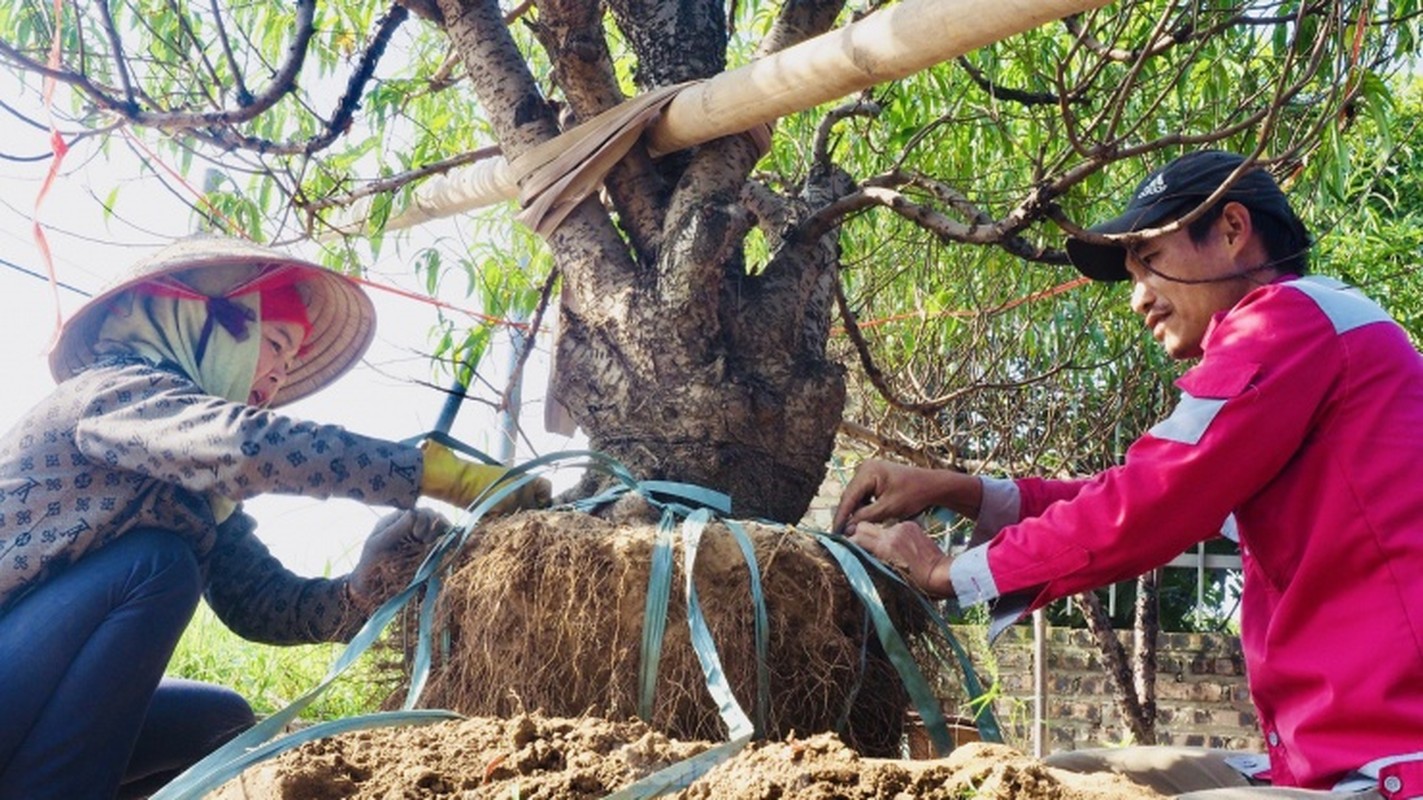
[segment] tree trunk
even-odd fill
[[[761,154],[749,136],[719,139],[648,168],[640,147],[607,180],[617,220],[595,197],[583,202],[547,240],[564,279],[552,392],[597,449],[619,460],[641,478],[686,481],[730,494],[735,515],[796,522],[803,515],[823,480],[845,398],[844,369],[825,356],[839,260],[836,229],[815,237],[797,235],[798,224],[817,209],[814,203],[849,187],[830,169],[789,198],[749,184],[748,176]],[[441,0],[441,11],[507,158],[511,160],[556,134],[559,126],[492,0]],[[725,17],[719,3],[680,0],[673,14],[644,13],[631,1],[612,5],[640,51],[639,77],[668,83],[719,73],[725,44]],[[577,116],[588,117],[613,102],[610,61],[603,50],[564,46],[601,22],[578,0],[542,4],[534,32],[556,62],[554,74]],[[834,3],[797,3],[797,28],[783,42],[788,45],[834,20]],[[765,266],[749,272],[743,255],[745,235],[759,225],[774,254]],[[599,479],[590,476],[579,491],[593,492]]]
[[[1134,645],[1134,688],[1139,702],[1141,717],[1141,726],[1151,737],[1150,741],[1142,741],[1141,744],[1155,744],[1155,725],[1157,713],[1156,693],[1157,655],[1157,640],[1160,626],[1159,619],[1159,587],[1160,569],[1142,574],[1138,580],[1133,631]]]
[[[1154,675],[1151,684],[1150,714],[1145,713],[1144,704],[1137,688],[1137,680],[1140,676],[1141,656],[1141,639],[1137,639],[1136,675],[1128,664],[1125,651],[1096,592],[1085,592],[1075,596],[1082,608],[1084,620],[1097,641],[1104,665],[1104,670],[1115,682],[1118,708],[1123,724],[1130,732],[1135,744],[1144,745],[1156,744],[1155,730]],[[1154,634],[1151,640],[1150,662],[1154,671]]]

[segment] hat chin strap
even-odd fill
[[[1169,282],[1186,285],[1199,285],[1232,281],[1247,277],[1259,272],[1271,269],[1275,266],[1275,262],[1268,262],[1252,267],[1235,271],[1218,276],[1206,278],[1183,278],[1169,275],[1151,267],[1143,265],[1144,269],[1153,275]]]
[[[1186,285],[1199,285],[1232,281],[1244,278],[1248,278],[1260,272],[1277,268],[1278,266],[1291,260],[1300,254],[1296,253],[1286,258],[1268,260],[1255,266],[1237,270],[1218,276],[1206,278],[1185,278],[1169,275],[1142,263],[1142,268],[1153,275],[1169,282]]]
[[[256,315],[253,310],[237,303],[226,297],[207,298],[207,317],[201,330],[194,354],[198,364],[202,363],[215,323],[219,324],[238,341],[244,341],[248,335],[247,324],[256,320]]]

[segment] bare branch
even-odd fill
[[[337,138],[347,132],[365,89],[395,32],[408,18],[409,12],[405,7],[396,5],[392,7],[378,23],[376,32],[348,80],[346,89],[323,133],[313,137],[306,142],[299,152],[309,155],[328,146]]]
[[[127,62],[120,36],[115,28],[111,10],[107,2],[102,2],[98,4],[103,29],[109,41],[115,70],[119,77],[127,106],[132,106],[135,99]]]
[[[453,169],[500,155],[501,151],[496,144],[445,159],[411,170],[368,182],[360,188],[342,195],[313,200],[298,197],[295,201],[304,211],[315,212],[333,208],[346,207],[363,198],[383,193],[397,191],[410,183],[448,172]]]
[[[942,241],[981,245],[994,245],[1024,259],[1048,263],[1066,263],[1065,254],[1032,244],[1015,233],[1031,222],[1049,217],[1049,204],[1043,198],[1040,190],[1035,190],[1013,214],[1001,221],[994,221],[947,187],[939,184],[939,191],[954,194],[958,208],[972,221],[967,223],[961,222],[929,207],[913,201],[900,192],[874,183],[872,178],[865,186],[821,207],[801,224],[800,235],[807,237],[818,236],[836,226],[847,216],[874,206],[885,207],[933,234]]]
[[[960,389],[949,392],[929,400],[915,401],[906,400],[898,395],[890,385],[883,372],[875,362],[869,344],[865,338],[843,292],[843,286],[837,283],[836,299],[845,328],[845,333],[855,349],[866,377],[889,405],[899,410],[927,417],[931,417],[961,398],[979,392],[1020,388],[1044,381],[1072,366],[1070,361],[1064,361],[1041,373],[1022,380],[1007,382],[978,382]],[[997,313],[996,309],[980,313],[986,315]]]
[[[1054,105],[1060,102],[1071,102],[1071,98],[1060,98],[1052,93],[1032,92],[999,86],[991,81],[966,56],[961,56],[956,59],[956,63],[963,68],[973,82],[994,98],[1018,103],[1025,106]]]
[[[253,97],[246,84],[244,77],[233,52],[220,5],[220,0],[211,0],[211,11],[217,27],[218,37],[234,81],[239,105],[246,106],[253,102]],[[186,25],[186,15],[180,15]],[[208,71],[213,72],[210,65]],[[219,83],[214,79],[215,84]]]
[[[933,448],[909,443],[887,436],[872,428],[843,419],[837,432],[842,435],[872,446],[876,451],[892,453],[909,463],[924,467],[939,469],[952,469],[958,467],[955,463],[938,455]]]
[[[814,162],[824,168],[829,166],[829,141],[832,130],[839,121],[856,116],[878,116],[882,110],[881,106],[872,100],[860,99],[840,105],[828,112],[818,125],[813,147],[813,156]]]
[[[538,333],[541,329],[544,317],[549,307],[553,288],[561,275],[555,267],[550,272],[540,290],[540,297],[529,325],[524,342],[505,388],[501,395],[501,407],[507,408],[522,380],[524,368],[536,345]]]

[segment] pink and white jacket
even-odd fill
[[[1423,797],[1423,360],[1404,332],[1378,305],[1338,281],[1308,276],[1260,287],[1214,319],[1203,341],[1203,359],[1176,382],[1182,396],[1173,413],[1130,446],[1123,464],[1085,481],[987,479],[979,527],[998,532],[993,540],[958,557],[951,569],[961,604],[995,600],[994,618],[1003,626],[1056,598],[1130,578],[1165,563],[1234,521],[1242,548],[1245,578],[1240,621],[1250,687],[1266,742],[1273,784],[1318,789],[1354,787],[1364,777],[1389,798]]]

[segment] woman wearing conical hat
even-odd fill
[[[244,699],[221,687],[162,678],[163,670],[201,595],[228,626],[248,639],[278,644],[343,640],[353,635],[380,601],[402,588],[444,524],[438,513],[413,508],[422,495],[465,507],[504,476],[503,469],[465,461],[438,444],[404,445],[287,417],[272,410],[324,387],[357,361],[374,335],[374,309],[359,287],[339,274],[247,242],[207,237],[180,241],[137,265],[128,277],[91,300],[66,323],[49,361],[59,386],[0,439],[0,798],[100,798],[148,792],[250,724],[253,714]],[[300,578],[284,569],[257,538],[240,501],[266,492],[352,499],[402,509],[378,521],[353,572],[333,580]],[[530,482],[495,508],[496,513],[548,503],[548,483]]]

